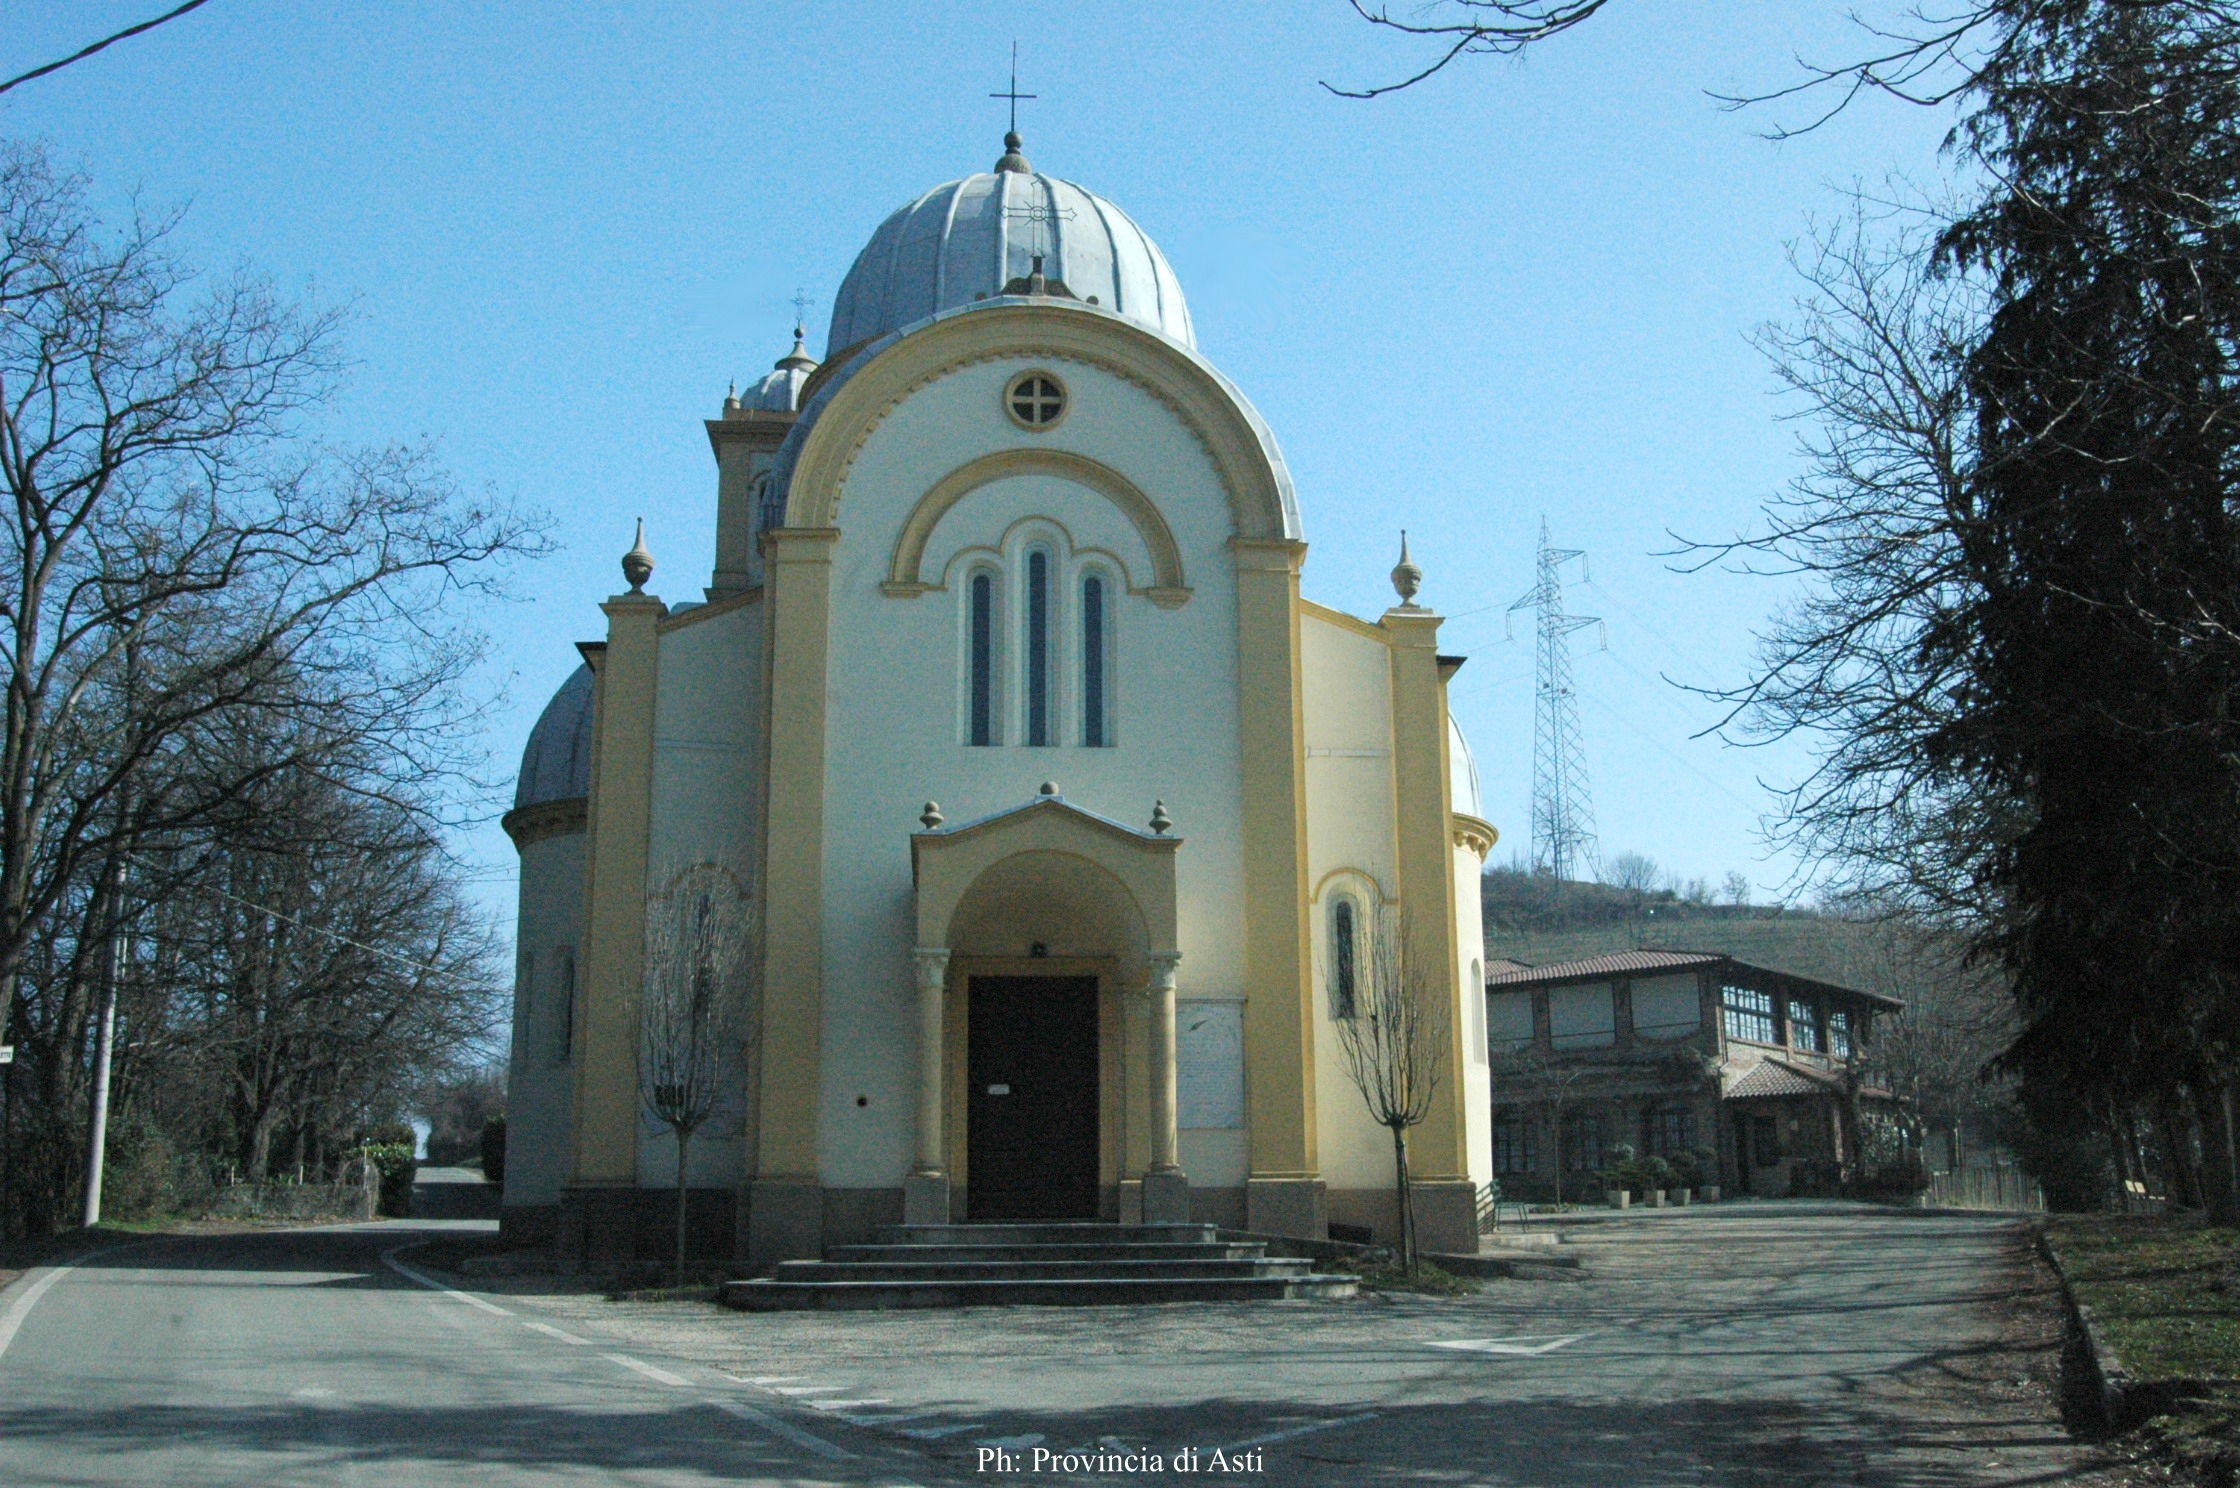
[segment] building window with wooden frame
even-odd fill
[[[1563,1165],[1566,1172],[1592,1171],[1601,1167],[1605,1143],[1603,1122],[1600,1113],[1591,1111],[1573,1112],[1564,1122]]]
[[[1831,1010],[1827,1015],[1827,1052],[1836,1058],[1849,1059],[1853,1053],[1850,1014],[1841,1010]]]
[[[1771,994],[1756,989],[1727,984],[1720,989],[1725,1032],[1728,1038],[1768,1044],[1775,1043],[1774,999]]]
[[[1793,998],[1788,1000],[1787,1013],[1791,1044],[1797,1051],[1815,1054],[1825,1052],[1816,1007],[1810,1002]]]
[[[1649,1113],[1645,1125],[1645,1144],[1649,1154],[1671,1158],[1694,1151],[1697,1145],[1696,1114],[1693,1108],[1683,1105],[1668,1105],[1656,1108]]]
[[[1525,1175],[1535,1171],[1535,1159],[1533,1122],[1522,1112],[1511,1107],[1496,1115],[1493,1126],[1495,1173],[1502,1175]]]

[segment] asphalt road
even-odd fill
[[[0,1485],[113,1485],[763,1484],[1152,1483],[1190,1475],[1308,1488],[1401,1482],[1529,1488],[1678,1485],[1906,1488],[2082,1481],[2090,1466],[2054,1418],[2046,1297],[2011,1227],[1982,1220],[1739,1205],[1596,1227],[1578,1247],[1592,1273],[1580,1283],[1502,1282],[1473,1299],[749,1317],[691,1304],[616,1304],[525,1280],[466,1282],[410,1267],[415,1225],[154,1241],[27,1276],[0,1299]],[[1174,1472],[1175,1448],[1197,1448],[1197,1474]],[[1156,1454],[1167,1471],[1127,1470]]]

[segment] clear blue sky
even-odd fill
[[[698,596],[712,545],[714,469],[699,421],[784,351],[797,286],[812,294],[811,350],[850,259],[884,215],[930,185],[989,166],[999,151],[1007,52],[1021,42],[1024,134],[1034,164],[1115,199],[1165,248],[1188,294],[1203,350],[1246,390],[1277,431],[1301,491],[1311,598],[1370,616],[1385,608],[1400,527],[1427,575],[1423,600],[1453,617],[1443,649],[1472,657],[1451,690],[1509,854],[1529,840],[1533,660],[1527,616],[1507,642],[1503,609],[1530,587],[1537,524],[1593,556],[1574,608],[1608,619],[1608,652],[1582,633],[1576,667],[1603,852],[1638,850],[1689,876],[1741,869],[1770,890],[1790,873],[1757,839],[1766,779],[1793,778],[1804,756],[1690,739],[1714,714],[1659,679],[1735,681],[1781,585],[1670,571],[1668,534],[1731,535],[1794,470],[1793,433],[1749,334],[1795,296],[1783,249],[1844,183],[1898,171],[1933,180],[1948,116],[1874,101],[1807,138],[1769,144],[1775,111],[1723,112],[1705,93],[1793,82],[1793,54],[1835,58],[1856,43],[1832,0],[1628,0],[1520,62],[1481,59],[1378,103],[1344,101],[1316,85],[1392,78],[1422,53],[1355,20],[1342,0],[1215,4],[1128,0],[1021,7],[979,3],[409,3],[330,6],[215,0],[198,13],[0,98],[0,134],[43,139],[108,193],[190,206],[182,242],[206,266],[259,265],[293,293],[349,307],[353,373],[331,433],[359,440],[431,437],[459,476],[549,510],[564,550],[531,575],[528,601],[490,613],[501,707],[489,743],[505,776],[543,700],[574,666],[641,512],[671,600]],[[11,75],[164,8],[163,0],[14,0],[0,35],[0,75]],[[510,898],[511,850],[493,824],[464,842],[494,903]]]

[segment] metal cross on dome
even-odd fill
[[[1016,106],[1018,101],[1036,99],[1038,95],[1020,93],[1017,88],[1018,44],[1015,40],[1012,48],[1011,77],[1008,91],[989,94],[991,98],[1009,99],[1009,133],[1017,134],[1017,113]]]
[[[1048,224],[1057,221],[1072,220],[1078,215],[1073,208],[1057,205],[1053,202],[1036,202],[1018,206],[1006,206],[1003,210],[1005,218],[1031,223],[1030,251],[1037,272],[1041,272],[1041,263],[1049,251],[1048,236]]]

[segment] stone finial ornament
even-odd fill
[[[1149,825],[1152,832],[1156,835],[1164,835],[1171,829],[1174,823],[1164,806],[1163,799],[1156,801]]]
[[[1059,787],[1055,782],[1045,781],[1041,785],[1038,793],[1041,798],[1055,798],[1061,795]]]
[[[1417,608],[1414,602],[1423,578],[1423,570],[1412,562],[1409,552],[1406,530],[1403,530],[1399,564],[1391,571],[1390,579],[1401,601],[1401,607],[1409,609]]]
[[[1015,130],[1004,135],[1004,153],[992,169],[996,172],[1005,173],[1031,174],[1032,168],[1023,153],[1023,140]]]
[[[943,825],[945,818],[936,802],[928,800],[919,818],[925,830],[929,832],[936,830]]]
[[[641,516],[637,521],[636,534],[632,548],[621,559],[622,572],[633,594],[642,594],[654,571],[654,559],[644,544],[644,522]]]

